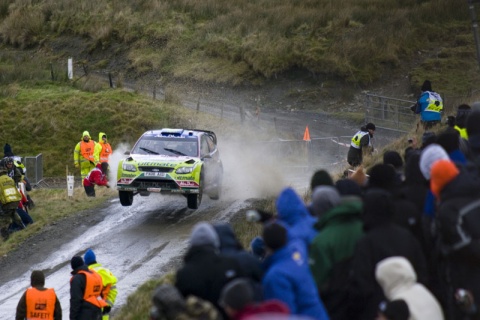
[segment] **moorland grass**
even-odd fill
[[[376,81],[388,70],[394,70],[405,64],[414,64],[411,76],[412,87],[419,87],[426,77],[438,84],[437,91],[447,93],[450,87],[448,82],[454,82],[463,75],[465,81],[455,89],[467,92],[473,88],[472,78],[478,80],[475,57],[475,50],[467,1],[449,0],[438,1],[430,0],[308,0],[304,1],[286,0],[269,1],[185,0],[174,1],[158,0],[133,1],[121,0],[93,2],[85,0],[44,0],[38,1],[0,0],[0,37],[4,44],[22,49],[46,47],[61,37],[72,37],[72,43],[65,42],[58,54],[78,54],[90,67],[95,66],[95,54],[99,55],[97,67],[107,65],[105,54],[122,56],[129,62],[127,68],[136,76],[151,74],[235,85],[261,82],[298,68],[306,70],[326,81],[338,79],[360,86]],[[451,68],[459,74],[452,79],[449,75]],[[68,46],[83,41],[74,49]]]

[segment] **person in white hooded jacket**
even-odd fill
[[[424,286],[417,282],[417,276],[411,264],[406,258],[397,256],[384,259],[377,264],[375,274],[377,280],[382,288],[387,299],[394,300],[403,299],[407,304],[409,308],[410,314],[409,320],[429,320],[433,319],[442,320],[444,319],[443,313],[439,303],[429,290]]]

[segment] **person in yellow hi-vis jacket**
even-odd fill
[[[14,180],[7,175],[7,169],[4,167],[0,167],[0,201],[1,205],[2,213],[0,213],[0,233],[3,239],[6,240],[8,239],[10,232],[8,229],[9,224],[13,222],[17,223],[23,230],[24,225],[21,219],[16,210],[22,198],[20,193],[17,188]]]
[[[100,131],[99,136],[98,142],[96,145],[95,150],[96,156],[99,160],[101,163],[110,161],[109,160],[109,158],[113,151],[111,146],[107,139],[107,137],[106,133]]]
[[[74,160],[74,164],[75,168],[80,168],[81,176],[83,180],[88,174],[96,165],[99,161],[98,155],[95,154],[95,147],[97,143],[92,139],[88,131],[84,131],[82,135],[82,141],[78,142],[74,150],[73,156]]]
[[[117,282],[117,278],[114,276],[110,270],[104,267],[96,261],[96,255],[92,249],[88,249],[84,256],[84,261],[88,268],[97,272],[102,278],[103,286],[102,296],[108,305],[102,309],[102,320],[108,320],[111,309],[114,305],[116,298],[117,294],[117,290],[116,286]]]

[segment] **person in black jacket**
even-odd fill
[[[245,278],[249,279],[254,290],[254,295],[255,301],[261,301],[262,299],[261,281],[263,276],[263,271],[260,260],[253,255],[243,249],[242,245],[238,241],[232,228],[229,223],[220,223],[213,226],[219,237],[220,245],[220,255],[223,256],[232,258],[236,260],[240,266],[243,274]]]
[[[392,222],[393,216],[395,211],[391,194],[383,189],[372,188],[367,190],[364,196],[364,211],[363,215],[365,235],[358,241],[353,255],[350,284],[349,301],[349,311],[352,319],[375,319],[379,303],[385,299],[383,292],[375,278],[375,270],[376,264],[387,257],[402,256],[409,260],[416,272],[420,283],[426,283],[427,279],[426,262],[419,243],[415,237],[408,231]]]
[[[192,295],[208,301],[215,305],[221,312],[222,310],[218,303],[221,291],[225,284],[235,278],[243,276],[240,266],[236,260],[232,258],[219,255],[219,251],[220,243],[219,238],[212,225],[206,222],[200,222],[195,225],[192,231],[190,239],[190,246],[184,258],[184,265],[176,272],[176,281],[175,285],[185,298]]]
[[[432,165],[431,172],[431,191],[439,200],[437,216],[439,247],[439,258],[437,266],[440,270],[444,296],[447,318],[456,319],[480,319],[480,311],[478,307],[468,308],[462,308],[461,295],[454,293],[461,290],[468,293],[472,301],[478,305],[480,301],[480,203],[480,177],[474,169],[460,166],[449,160],[439,160]]]
[[[101,292],[103,288],[101,277],[95,271],[89,270],[80,256],[74,256],[71,260],[72,276],[70,282],[70,320],[100,320],[102,317],[102,307],[107,305],[101,298]],[[89,281],[87,283],[87,277],[89,277]],[[88,297],[85,296],[86,291]]]

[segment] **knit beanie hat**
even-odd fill
[[[396,151],[386,151],[383,156],[383,163],[386,164],[392,165],[395,169],[399,169],[403,167],[403,161],[401,155]]]
[[[433,91],[432,88],[431,82],[429,80],[425,80],[423,84],[422,83],[421,91]]]
[[[335,186],[341,196],[346,196],[350,195],[361,196],[362,192],[360,187],[357,183],[350,179],[339,179],[335,184]]]
[[[459,135],[457,130],[453,129],[450,129],[444,132],[443,132],[437,136],[437,138],[436,142],[449,154],[454,151],[459,149],[460,147],[460,140]]]
[[[31,286],[34,287],[40,286],[44,286],[45,282],[45,276],[43,272],[39,270],[33,270],[31,274]]]
[[[312,196],[311,210],[313,215],[317,217],[320,217],[328,211],[340,204],[340,195],[338,191],[335,187],[331,186],[319,186],[314,189]]]
[[[185,311],[187,307],[184,299],[182,295],[176,287],[170,284],[163,284],[156,288],[153,294],[152,299],[153,305],[157,314],[163,316],[167,319],[176,319],[181,313]],[[164,319],[163,317],[158,319]]]
[[[392,320],[408,320],[410,316],[410,313],[408,305],[404,300],[392,300],[394,301],[386,302],[382,302],[379,307],[379,312],[384,315],[387,319]]]
[[[284,226],[277,222],[273,222],[264,226],[263,233],[262,237],[263,237],[266,246],[274,251],[275,251],[283,247],[287,244],[287,230]]]
[[[218,249],[220,246],[220,241],[217,233],[212,225],[206,222],[199,222],[193,227],[192,232],[190,238],[190,242],[191,246],[195,246],[210,245]]]
[[[367,131],[368,130],[372,130],[374,131],[376,130],[376,126],[372,123],[368,123],[366,126]]]
[[[220,296],[219,302],[221,306],[227,307],[227,306],[237,311],[242,310],[246,306],[254,301],[254,294],[253,289],[251,283],[247,279],[243,278],[238,278],[227,283],[222,290]]]
[[[430,131],[427,131],[423,133],[422,138],[422,146],[423,148],[435,142],[436,138],[436,134],[435,133]]]
[[[4,157],[10,157],[14,156],[11,146],[7,143],[4,146]]]
[[[329,173],[325,170],[317,170],[313,175],[311,179],[310,186],[311,190],[315,189],[315,187],[322,185],[326,185],[333,186],[333,180]]]
[[[431,168],[434,163],[439,160],[447,160],[449,159],[448,155],[444,149],[440,145],[436,144],[431,144],[424,149],[421,154],[420,159],[420,169],[425,179],[430,180],[430,174]]]
[[[433,165],[431,171],[430,187],[433,194],[438,198],[441,192],[446,185],[450,182],[459,174],[459,170],[451,160],[437,160]]]
[[[88,249],[84,255],[84,261],[86,265],[90,265],[91,264],[96,263],[96,257],[94,251],[92,249]]]
[[[397,181],[396,178],[396,174],[395,169],[391,165],[385,164],[377,164],[371,168],[369,172],[369,179],[368,183],[369,187],[375,187],[389,190],[395,186]]]
[[[73,256],[71,260],[71,267],[73,271],[79,267],[84,265],[84,262],[81,256]]]
[[[251,241],[250,246],[253,254],[259,258],[263,258],[265,256],[265,252],[266,253],[264,240],[260,237],[257,236]]]

